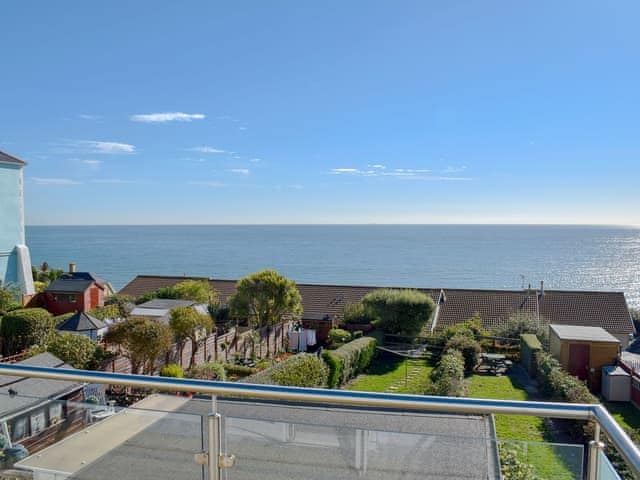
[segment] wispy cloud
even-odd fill
[[[81,163],[92,167],[96,167],[100,166],[103,162],[100,160],[90,159],[86,159],[88,160],[81,160]]]
[[[196,113],[192,114],[180,112],[162,112],[160,113],[139,114],[131,115],[130,120],[135,122],[152,123],[180,122],[191,122],[194,120],[200,120],[206,117],[203,113]]]
[[[78,114],[77,117],[81,119],[88,120],[98,120],[102,118],[103,117],[99,115],[83,114]]]
[[[381,164],[371,164],[366,166],[369,168],[378,169],[386,169],[386,166]]]
[[[74,149],[90,153],[105,154],[130,154],[135,153],[136,149],[134,145],[123,143],[87,140],[78,141],[72,142],[68,145],[74,148]]]
[[[135,181],[131,180],[127,180],[115,178],[99,178],[97,179],[92,179],[91,181],[92,183],[101,184],[128,184],[135,183]]]
[[[187,149],[187,150],[201,153],[212,154],[227,153],[226,151],[221,149],[209,146],[198,146],[200,147],[195,147]]]
[[[257,163],[261,162],[261,159],[259,158],[252,158],[248,161],[251,163]]]
[[[221,187],[225,186],[225,184],[221,182],[215,181],[189,181],[191,182],[187,182],[187,184],[192,185],[198,185],[212,187]]]
[[[31,177],[35,184],[42,185],[76,185],[82,183],[80,182],[66,178],[51,178],[35,177]]]
[[[232,168],[234,169],[229,169],[227,170],[228,172],[242,175],[248,175],[250,174],[250,170],[246,168]]]
[[[349,167],[335,168],[331,169],[328,173],[335,175],[360,176],[365,177],[394,177],[402,179],[416,180],[439,181],[471,180],[471,178],[463,177],[429,175],[432,171],[428,169],[402,168],[398,168],[388,171],[383,168],[374,168],[374,165],[368,165],[369,169],[362,169]]]
[[[463,165],[461,166],[449,166],[443,170],[442,169],[442,173],[459,173],[464,171],[468,168],[467,167]]]

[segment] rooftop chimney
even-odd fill
[[[69,266],[69,273],[75,273],[76,269],[76,264],[74,263],[70,263]]]
[[[539,295],[542,296],[544,295],[544,282],[545,281],[541,280],[540,285],[540,290]]]

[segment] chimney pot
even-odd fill
[[[75,273],[76,269],[76,264],[74,263],[70,263],[69,266],[69,273]]]
[[[544,294],[544,282],[545,281],[541,280],[540,285],[540,295],[543,296]]]

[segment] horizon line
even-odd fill
[[[276,223],[131,223],[113,224],[109,223],[101,224],[31,224],[25,223],[25,227],[124,227],[128,226],[143,227],[158,227],[162,226],[169,227],[206,226],[552,226],[575,227],[612,227],[638,229],[640,228],[640,224],[600,223],[493,223],[393,223],[376,222],[358,223],[283,223],[274,222]]]

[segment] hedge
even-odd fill
[[[184,370],[180,365],[176,364],[168,364],[161,368],[160,372],[160,376],[164,377],[183,378],[184,376]]]
[[[471,373],[479,362],[480,361],[481,347],[478,341],[476,341],[474,337],[460,334],[456,334],[450,338],[445,345],[444,352],[446,353],[453,350],[459,351],[462,355],[464,359],[464,368],[466,373]]]
[[[428,393],[437,395],[454,396],[458,396],[463,393],[465,366],[465,362],[462,353],[458,350],[450,350],[441,356],[437,366],[433,371],[431,377],[433,383]]]
[[[376,351],[376,339],[371,337],[361,337],[346,344],[335,350],[323,352],[323,358],[329,368],[328,384],[329,388],[335,388],[345,383],[368,367],[375,355]]]
[[[385,333],[412,336],[420,334],[435,308],[432,298],[419,291],[407,289],[402,290],[384,289],[378,289],[369,293],[363,298],[362,302],[369,315],[374,318],[376,323]]]
[[[346,330],[338,328],[334,328],[329,330],[328,335],[329,342],[333,344],[338,343],[343,343],[347,342],[351,340],[351,333]]]
[[[40,308],[27,308],[14,310],[5,315],[0,325],[0,334],[3,338],[5,343],[5,355],[15,354],[34,345],[44,345],[50,336],[54,332],[55,322],[49,312]]]
[[[526,333],[520,335],[520,350],[521,348],[520,360],[521,364],[525,367],[531,376],[535,376],[536,372],[536,355],[543,349],[542,345],[535,334]]]
[[[324,387],[327,383],[329,371],[323,360],[313,354],[308,354],[302,353],[289,357],[267,369],[247,377],[240,381],[244,383],[277,385],[303,387]]]
[[[592,395],[585,383],[576,377],[571,375],[561,368],[560,363],[548,353],[540,351],[536,356],[537,376],[541,387],[544,393],[556,400],[572,403],[598,403],[597,399]]]
[[[243,365],[239,365],[226,363],[224,366],[227,376],[232,376],[245,377],[254,374],[259,370],[255,367],[251,367]]]

